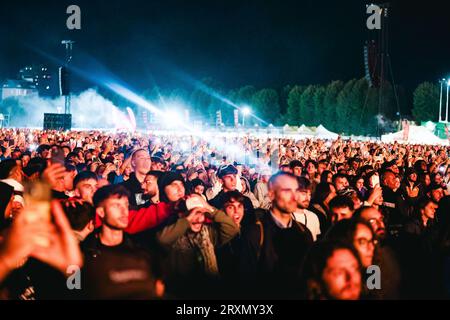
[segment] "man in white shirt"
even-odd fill
[[[293,214],[295,220],[301,223],[307,227],[311,233],[314,241],[317,241],[317,238],[320,234],[320,223],[317,215],[306,209],[309,207],[311,199],[311,184],[307,178],[303,177],[298,177],[299,188],[297,192],[297,210]]]

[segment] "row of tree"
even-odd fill
[[[196,89],[191,92],[181,89],[177,89],[170,92],[163,92],[157,87],[145,91],[143,95],[147,99],[161,105],[188,106],[192,116],[205,119],[214,125],[217,110],[221,110],[223,124],[231,127],[234,122],[233,112],[237,107],[250,106],[253,115],[246,118],[246,125],[252,125],[256,124],[264,126],[271,124],[278,126],[288,124],[292,126],[317,126],[321,124],[330,130],[344,134],[367,135],[376,135],[389,130],[393,120],[398,120],[398,105],[395,98],[395,92],[391,84],[387,82],[381,89],[369,87],[368,82],[364,79],[353,79],[347,82],[339,81],[334,81],[326,85],[287,85],[280,89],[270,88],[257,89],[253,86],[249,85],[227,91],[222,89],[212,79],[204,79]]]
[[[262,88],[258,89],[251,85],[229,90],[222,89],[220,85],[211,79],[204,79],[191,91],[185,89],[163,90],[157,87],[144,91],[142,95],[156,105],[189,109],[192,119],[207,120],[211,125],[215,124],[217,110],[221,110],[222,120],[225,125],[230,126],[234,125],[234,117],[233,112],[236,108],[246,105],[252,109],[252,115],[246,117],[246,124],[265,126],[272,124],[276,126],[282,126],[286,124],[293,126],[317,126],[321,124],[330,130],[343,134],[366,135],[379,135],[387,131],[396,130],[394,122],[399,120],[400,110],[405,111],[405,93],[387,82],[380,88],[370,87],[365,78],[345,82],[337,80],[325,85],[287,85],[281,88]],[[440,85],[426,82],[419,85],[413,93],[413,101],[412,116],[415,121],[438,121]],[[23,116],[23,112],[16,102],[9,99],[0,103],[0,113],[11,114],[11,119]],[[99,93],[110,99],[116,106],[125,107],[131,105],[124,98],[105,90],[99,89]],[[138,107],[134,106],[137,115],[141,114]],[[445,111],[445,91],[443,107]],[[241,123],[242,112],[239,115]]]

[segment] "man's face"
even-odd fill
[[[77,174],[77,171],[75,170],[73,171],[66,171],[65,175],[64,176],[64,187],[66,191],[70,191],[74,189],[73,182],[74,179]]]
[[[353,211],[348,207],[339,207],[337,208],[333,208],[332,210],[333,218],[333,222],[335,223],[342,220],[352,218],[353,214]]]
[[[206,209],[202,208],[193,208],[190,214],[193,214],[194,216],[192,220],[191,222],[190,220],[190,227],[192,232],[196,233],[200,232],[204,222],[205,222],[205,214],[207,211]]]
[[[75,189],[76,193],[83,201],[88,202],[92,204],[93,202],[93,198],[94,194],[97,190],[97,181],[94,179],[87,179],[89,180],[84,180],[80,182],[77,184]]]
[[[22,157],[22,166],[23,168],[27,166],[30,160],[30,156],[26,155]]]
[[[224,208],[226,214],[231,218],[232,218],[236,225],[239,227],[244,215],[244,207],[243,203],[236,201],[233,199],[230,200],[232,201],[225,203]]]
[[[375,247],[372,232],[366,225],[362,224],[358,224],[355,233],[353,241],[354,246],[358,252],[362,265],[366,268],[372,265]]]
[[[132,161],[132,165],[135,171],[140,174],[146,174],[149,170],[150,172],[151,164],[151,160],[150,156],[147,151],[141,150],[135,153]]]
[[[425,208],[421,210],[422,214],[429,219],[434,219],[435,217],[435,213],[438,207],[438,205],[433,202],[429,202],[425,207]]]
[[[327,166],[327,164],[325,163],[319,163],[318,166],[318,173],[321,174],[322,174],[322,172],[326,170]]]
[[[408,180],[412,182],[416,182],[417,180],[417,174],[415,173],[413,173],[408,176]]]
[[[388,172],[390,173],[386,173],[385,178],[385,183],[388,188],[392,190],[397,190],[400,186],[400,180],[395,174]]]
[[[431,198],[438,203],[444,196],[444,192],[442,188],[438,188],[440,189],[435,189],[431,191]]]
[[[157,177],[156,177],[152,175],[147,175],[144,180],[142,184],[141,183],[141,188],[143,189],[145,194],[147,194],[152,197],[156,195],[158,192]]]
[[[302,167],[297,166],[295,167],[294,167],[292,171],[293,171],[292,173],[296,176],[300,177],[302,173]]]
[[[334,251],[333,255],[327,260],[327,263],[322,275],[323,283],[324,281],[328,293],[331,298],[341,300],[355,300],[359,299],[361,291],[361,276],[358,261],[350,251],[346,249],[339,249]]]
[[[280,176],[275,182],[269,191],[269,196],[274,206],[280,211],[285,214],[290,214],[296,211],[297,207],[297,201],[298,183],[296,179],[292,177],[286,176]]]
[[[152,162],[151,165],[151,171],[163,171],[164,167],[164,165],[159,162]]]
[[[229,175],[226,175],[221,178],[223,185],[223,189],[227,191],[234,191],[236,188],[237,183],[236,176],[237,175],[232,174],[227,174]]]
[[[443,181],[443,179],[442,175],[438,173],[438,174],[435,175],[434,182],[439,185],[441,185]]]
[[[297,204],[298,208],[302,209],[306,209],[309,207],[311,199],[311,190],[307,189],[302,189],[304,190],[299,190],[297,193]]]
[[[129,205],[127,197],[115,197],[113,196],[103,201],[103,202],[99,208],[97,208],[97,212],[105,225],[112,229],[117,230],[124,230],[128,225],[128,216],[129,212],[128,207]]]
[[[169,201],[171,202],[175,202],[179,200],[185,196],[185,188],[182,182],[178,180],[175,180],[170,184],[165,187],[164,190]]]
[[[383,216],[380,211],[374,208],[365,208],[361,214],[361,218],[366,221],[370,223],[375,234],[379,239],[384,239],[386,235],[385,224],[383,218]]]
[[[399,169],[397,165],[395,164],[393,165],[392,166],[388,168],[390,170],[396,174],[398,175],[399,173]]]
[[[336,190],[339,191],[344,189],[348,187],[349,185],[347,178],[343,177],[338,177],[337,179],[336,177],[335,184]]]

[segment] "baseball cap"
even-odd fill
[[[235,176],[238,172],[238,171],[235,166],[234,166],[230,164],[228,165],[224,165],[220,167],[219,168],[217,174],[218,177],[221,178],[227,175],[234,174]]]

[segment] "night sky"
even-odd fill
[[[101,75],[107,70],[135,90],[143,90],[156,84],[163,88],[187,87],[178,74],[185,74],[196,79],[212,77],[226,88],[233,88],[250,83],[258,87],[270,86],[278,88],[286,84],[324,84],[336,79],[347,80],[364,76],[363,45],[370,33],[366,28],[365,1],[280,1],[236,1],[232,0],[222,1],[171,0],[159,1],[116,0],[62,1],[2,1],[0,8],[0,80],[14,77],[20,67],[33,63],[44,63],[56,69],[56,64],[49,57],[63,58],[64,52],[60,40],[70,38],[76,41],[74,64],[94,76]],[[392,1],[390,31],[390,53],[396,82],[411,90],[421,81],[434,81],[450,74],[450,22],[444,1],[415,2],[411,1]],[[82,13],[82,31],[70,31],[66,29],[66,7],[71,4],[80,5]],[[73,86],[76,91],[83,90],[93,84],[78,78]]]

